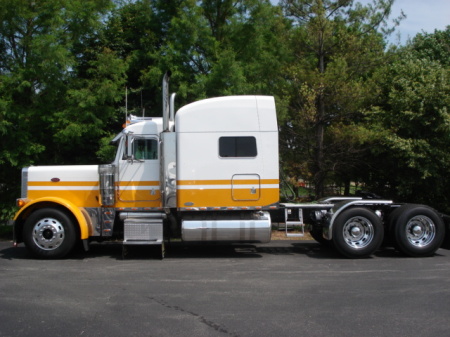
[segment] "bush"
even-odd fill
[[[0,208],[0,238],[12,239],[12,237],[13,227],[7,225],[8,221],[12,219],[14,215],[17,210],[17,206],[5,205],[1,205]]]

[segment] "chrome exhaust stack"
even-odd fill
[[[164,74],[162,85],[162,94],[163,116],[163,132],[167,132],[172,130],[170,130],[173,125],[174,121],[174,114],[175,114],[174,110],[175,92],[171,96],[169,93],[169,83],[171,74],[170,70]]]
[[[161,179],[160,186],[162,204],[163,208],[167,209],[176,207],[177,190],[176,189],[176,134],[174,131],[174,126],[175,108],[174,110],[175,92],[169,97],[169,83],[171,72],[169,71],[163,76],[163,131],[160,136],[161,137],[160,160],[160,175]]]

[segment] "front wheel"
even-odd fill
[[[382,242],[384,234],[384,230],[380,218],[371,210],[364,208],[354,208],[345,211],[336,218],[333,227],[333,242],[337,250],[343,255],[350,258],[361,258],[370,256],[379,248]]]
[[[25,221],[23,235],[24,243],[29,251],[35,256],[41,258],[62,258],[72,250],[76,242],[76,234],[73,222],[69,216],[64,212],[60,210],[51,208],[46,208],[38,210],[31,214],[29,218]]]
[[[420,205],[404,205],[397,210],[394,218],[393,231],[396,246],[400,251],[409,256],[417,257],[432,256],[441,245],[445,235],[445,226],[442,218],[432,209],[426,206]]]

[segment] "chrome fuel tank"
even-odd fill
[[[182,220],[182,239],[189,242],[200,241],[223,242],[251,242],[266,243],[270,241],[271,233],[271,221],[269,212],[258,212],[253,214],[252,219],[225,219],[203,220],[192,219],[186,220]]]

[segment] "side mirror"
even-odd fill
[[[132,134],[127,134],[126,137],[126,144],[125,155],[126,159],[132,162],[134,160],[133,149],[134,138]]]

